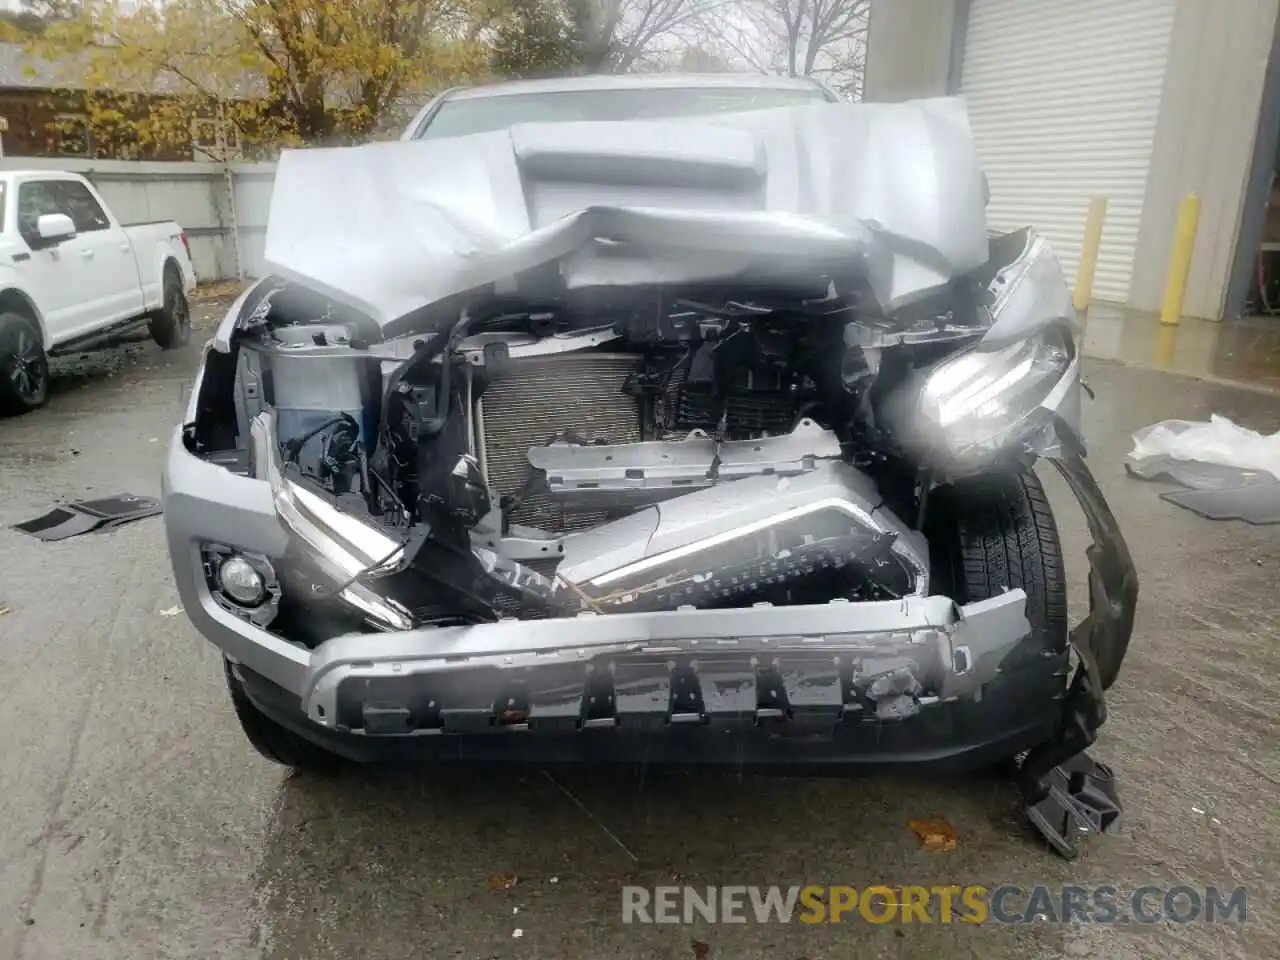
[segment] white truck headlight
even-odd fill
[[[217,570],[217,581],[223,592],[237,603],[247,607],[256,606],[267,597],[266,579],[250,561],[240,555],[233,555],[221,563]]]

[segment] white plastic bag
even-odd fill
[[[1215,414],[1207,423],[1178,420],[1167,420],[1139,430],[1133,434],[1134,448],[1128,458],[1135,462],[1156,456],[1236,467],[1247,470],[1263,470],[1280,479],[1280,431],[1270,435],[1263,435],[1238,425],[1226,418]]]

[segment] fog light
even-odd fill
[[[226,595],[238,603],[247,606],[257,605],[265,599],[267,591],[263,576],[249,561],[239,555],[234,555],[222,561],[218,568],[217,577],[219,586]]]

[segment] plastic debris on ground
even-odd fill
[[[1243,427],[1220,415],[1212,415],[1208,423],[1169,419],[1133,433],[1134,448],[1125,460],[1128,473],[1142,479],[1173,482],[1187,489],[1161,493],[1161,498],[1210,519],[1239,519],[1255,525],[1280,523],[1280,431],[1267,436]]]
[[[518,884],[518,877],[512,874],[500,873],[489,874],[487,882],[490,889],[495,890],[508,890],[514,887]]]
[[[1208,422],[1167,420],[1139,430],[1133,434],[1134,448],[1128,458],[1130,462],[1139,462],[1155,456],[1166,456],[1176,460],[1236,467],[1244,471],[1265,471],[1280,479],[1280,431],[1270,435],[1263,435],[1238,425],[1223,416],[1213,414]]]
[[[46,542],[54,542],[94,531],[113,529],[123,524],[161,514],[161,505],[159,499],[129,494],[121,494],[115,496],[63,504],[32,520],[14,525],[13,529]]]

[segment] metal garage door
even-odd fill
[[[1069,281],[1074,281],[1089,197],[1103,193],[1109,197],[1108,213],[1094,283],[1095,298],[1124,302],[1127,296],[1176,0],[972,0],[962,66],[962,91],[968,102],[973,129],[991,185],[990,226],[1001,229],[1033,225],[1047,235],[1063,261]]]

